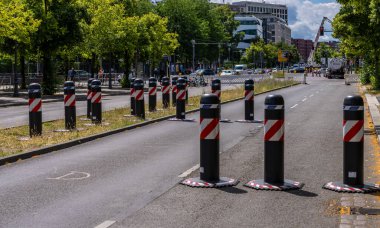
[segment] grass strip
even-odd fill
[[[135,117],[124,117],[124,115],[130,114],[130,107],[123,107],[112,110],[103,112],[103,122],[108,124],[90,126],[86,126],[90,121],[83,120],[86,116],[77,116],[77,129],[83,129],[79,131],[63,132],[53,132],[55,130],[64,128],[64,120],[58,120],[46,122],[43,123],[43,134],[39,137],[34,137],[28,140],[20,140],[20,139],[29,135],[29,127],[25,126],[3,129],[0,132],[1,141],[0,142],[0,157],[8,156],[39,148],[57,144],[113,130],[139,123],[144,121]],[[255,83],[255,93],[257,94],[284,87],[297,84],[297,82],[290,80],[283,81],[283,80],[266,79]],[[162,102],[158,102],[157,104],[159,111],[153,112],[146,112],[146,119],[156,119],[175,114],[175,108],[162,109]],[[241,98],[244,94],[242,86],[238,86],[234,89],[223,91],[221,96],[222,102],[225,101]],[[199,108],[200,96],[195,96],[193,97],[189,97],[189,104],[186,108],[187,112]],[[210,87],[205,88],[203,93],[210,92]],[[145,110],[149,110],[147,106]]]

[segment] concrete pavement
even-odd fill
[[[323,183],[341,178],[342,157],[341,138],[342,104],[344,96],[356,92],[355,86],[345,86],[343,80],[329,80],[321,78],[316,78],[309,81],[310,85],[300,85],[275,92],[284,96],[286,105],[286,129],[285,174],[287,178],[305,182],[305,190],[286,193],[268,192],[259,192],[240,186],[217,190],[194,189],[176,184],[186,175],[196,168],[199,160],[199,142],[198,123],[182,123],[165,121],[31,159],[0,167],[0,227],[94,227],[107,221],[115,221],[114,227],[194,227],[217,226],[225,227],[238,226],[272,226],[291,227],[308,226],[331,227],[337,224],[339,218],[325,214],[327,206],[333,200],[339,199],[339,194],[320,189]],[[262,177],[262,161],[263,157],[262,126],[257,124],[222,123],[221,128],[221,173],[227,176],[239,178],[243,183],[249,179]],[[235,120],[243,118],[243,102],[239,101],[222,106],[222,117]],[[263,104],[265,95],[260,95],[255,98],[255,116],[259,119],[263,118]],[[198,112],[188,117],[198,118]]]

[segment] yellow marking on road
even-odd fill
[[[350,215],[351,213],[351,208],[349,207],[345,207],[343,206],[339,208],[339,211],[340,215]]]

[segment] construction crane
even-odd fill
[[[324,26],[325,22],[328,21],[331,25],[332,23],[332,22],[329,18],[325,17],[323,17],[322,21],[316,36],[314,41],[313,46],[308,58],[308,62],[309,66],[314,66],[315,64],[314,57],[314,53],[316,52],[318,44],[319,38],[320,36],[324,36],[324,33],[329,32],[333,32],[331,31],[325,31]]]

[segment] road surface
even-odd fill
[[[0,167],[0,227],[94,227],[101,224],[113,223],[113,227],[255,227],[255,224],[265,227],[332,227],[336,225],[336,218],[324,214],[326,207],[331,200],[338,198],[338,194],[320,189],[324,182],[341,179],[342,155],[341,135],[342,127],[342,102],[346,95],[356,93],[355,86],[345,86],[342,80],[328,80],[320,77],[309,81],[310,85],[300,85],[274,92],[284,96],[286,107],[286,128],[285,177],[306,183],[304,191],[282,192],[260,192],[240,186],[251,178],[262,178],[263,148],[263,132],[261,124],[222,123],[221,128],[221,174],[242,180],[238,187],[215,190],[193,189],[177,184],[187,175],[198,175],[197,165],[199,161],[199,123],[164,121],[38,157]],[[222,105],[222,117],[234,120],[243,118],[243,101]],[[255,99],[255,115],[257,119],[263,119],[264,104],[265,95],[257,95]],[[187,117],[198,119],[198,112]]]

